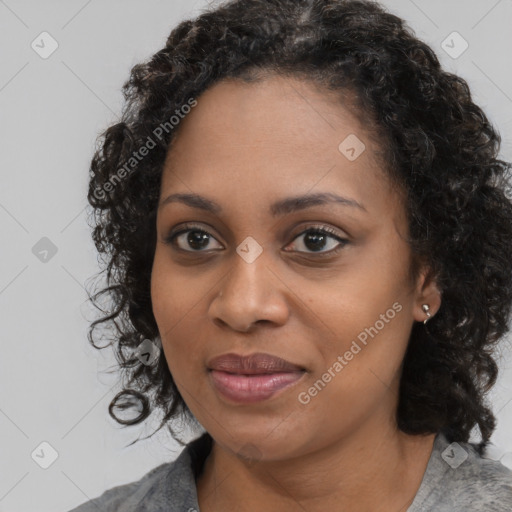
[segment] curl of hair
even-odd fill
[[[156,365],[142,366],[133,353],[143,339],[157,340],[159,335],[151,304],[150,276],[156,241],[155,219],[163,162],[177,130],[168,128],[158,137],[154,130],[214,83],[229,78],[256,82],[271,73],[300,77],[341,94],[355,99],[354,110],[379,139],[383,166],[402,192],[409,222],[410,243],[415,261],[427,264],[442,293],[442,307],[426,326],[417,322],[413,327],[403,366],[396,422],[402,431],[412,434],[445,432],[449,440],[468,441],[471,430],[478,425],[482,437],[481,452],[495,429],[495,419],[484,397],[497,379],[497,365],[493,356],[496,343],[507,332],[512,299],[512,206],[510,198],[510,164],[498,159],[500,136],[474,101],[464,79],[442,70],[435,54],[402,20],[374,2],[353,0],[233,0],[180,23],[169,35],[165,46],[146,62],[135,65],[123,89],[125,99],[122,120],[102,133],[91,164],[88,200],[93,209],[92,234],[97,250],[106,258],[107,286],[92,299],[107,294],[114,308],[91,325],[89,337],[94,346],[93,330],[98,323],[116,326],[114,343],[121,370],[137,393],[152,396],[138,422],[144,420],[152,409],[162,409],[164,416],[160,428],[177,415],[192,416],[177,389],[162,353]],[[143,159],[134,161],[133,154],[151,139],[156,144]],[[131,168],[128,175],[116,180],[127,163]]]

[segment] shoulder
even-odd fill
[[[457,468],[449,468],[447,475],[448,488],[453,494],[459,505],[465,505],[464,510],[485,510],[489,512],[510,512],[512,508],[512,471],[498,461],[480,456],[472,444],[465,443],[458,443],[468,454],[468,459]]]
[[[198,466],[207,454],[209,445],[207,436],[203,436],[187,444],[176,460],[159,465],[147,473],[139,480],[109,489],[99,496],[73,509],[69,512],[119,512],[163,512],[186,511],[197,507],[197,494],[195,480],[195,474]]]
[[[71,510],[70,512],[96,512],[100,510],[103,512],[118,512],[131,510],[135,510],[135,506],[149,494],[153,494],[158,491],[164,481],[167,481],[170,475],[173,471],[174,462],[169,463],[165,463],[153,469],[147,473],[139,480],[109,489],[99,496]]]
[[[417,496],[408,512],[424,512],[432,510],[442,512],[447,511],[454,512],[461,511],[486,510],[486,512],[510,512],[512,508],[512,471],[496,460],[488,458],[487,451],[481,457],[473,443],[459,442],[449,442],[443,434],[439,434],[436,438],[430,460]]]

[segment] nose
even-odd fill
[[[210,305],[208,315],[213,322],[222,327],[227,327],[240,332],[249,332],[255,323],[269,323],[277,325],[285,324],[289,315],[289,308],[286,298],[286,286],[276,273],[270,268],[263,254],[254,261],[249,263],[235,253],[233,264],[227,275],[223,278],[220,292],[215,296]]]

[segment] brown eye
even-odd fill
[[[202,252],[206,250],[216,249],[215,247],[211,247],[211,241],[216,239],[209,232],[194,226],[186,227],[166,237],[165,242],[178,247],[178,249],[190,252]]]
[[[299,244],[299,252],[304,252],[312,254],[317,253],[327,254],[330,253],[335,253],[342,249],[350,241],[337,235],[335,231],[327,227],[315,228],[310,228],[304,231],[295,238],[294,241],[303,237],[303,240]],[[301,246],[306,249],[306,251],[300,250]],[[324,251],[327,246],[328,250]]]

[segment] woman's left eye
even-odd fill
[[[325,254],[336,253],[349,243],[349,240],[338,236],[335,231],[328,227],[323,227],[319,228],[315,227],[313,228],[309,228],[298,235],[294,240],[294,241],[304,237],[299,245],[307,248],[307,249],[313,251],[309,254],[318,253]],[[326,251],[322,251],[328,245],[332,246]],[[326,243],[329,239],[332,240],[330,244]]]
[[[323,254],[336,253],[349,243],[349,240],[341,237],[333,230],[325,225],[321,227],[312,227],[305,230],[294,238],[293,242],[303,237],[303,239],[299,246],[298,252],[305,252],[310,254],[319,253]],[[204,252],[204,249],[210,250],[211,249],[216,250],[224,248],[220,243],[218,248],[209,247],[212,240],[217,241],[215,237],[207,231],[198,227],[192,226],[184,226],[182,229],[166,237],[165,242],[178,247],[178,249],[188,252]],[[180,246],[180,242],[193,248],[193,251]],[[300,250],[300,247],[305,247],[307,251]],[[325,251],[326,245],[329,250]]]

